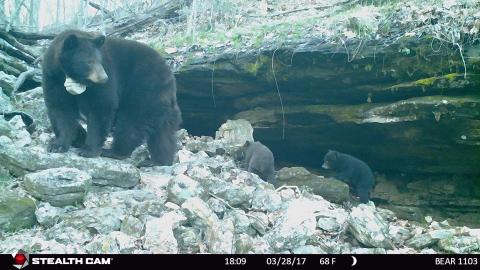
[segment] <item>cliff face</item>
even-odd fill
[[[480,174],[480,133],[480,70],[479,49],[474,47],[465,49],[467,74],[465,78],[463,61],[457,50],[447,48],[435,52],[431,49],[429,39],[419,42],[401,40],[387,47],[382,47],[378,44],[350,44],[347,48],[333,46],[314,41],[296,48],[286,48],[274,51],[248,52],[241,55],[223,55],[218,58],[186,65],[178,72],[179,98],[184,113],[185,127],[193,132],[211,134],[225,119],[242,118],[249,120],[255,127],[255,137],[273,147],[279,160],[319,167],[319,158],[330,148],[353,154],[365,160],[376,170],[386,172],[417,173],[445,173]],[[364,47],[359,54],[354,54],[359,45]],[[279,92],[283,102],[282,110]]]
[[[227,119],[243,118],[249,120],[255,128],[254,137],[270,147],[279,163],[300,165],[320,169],[323,156],[328,149],[334,149],[354,155],[365,161],[377,172],[393,175],[403,175],[403,180],[396,184],[397,195],[381,190],[386,185],[381,185],[376,197],[391,204],[435,207],[450,205],[452,201],[463,201],[459,206],[462,212],[474,213],[480,206],[475,200],[479,196],[480,162],[480,62],[478,45],[464,48],[465,67],[459,52],[453,47],[444,46],[440,51],[432,49],[432,40],[426,38],[419,40],[404,38],[386,47],[374,42],[349,44],[335,46],[316,40],[275,50],[247,51],[241,54],[231,55],[225,54],[213,59],[189,62],[177,72],[179,102],[182,108],[185,128],[195,134],[212,134],[219,125]],[[454,176],[456,181],[450,183],[459,190],[466,184],[472,192],[455,193],[445,196],[443,200],[424,200],[415,195],[416,199],[406,203],[403,195],[398,196],[398,190],[431,195],[427,184],[420,193],[417,188],[410,189],[408,184],[428,177],[428,182],[439,183]]]

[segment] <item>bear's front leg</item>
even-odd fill
[[[349,183],[351,178],[352,174],[351,170],[347,169],[348,170],[344,170],[336,172],[335,178],[336,178],[345,182]]]
[[[104,110],[100,112],[97,110],[89,113],[87,121],[87,135],[84,146],[79,150],[79,155],[87,158],[96,157],[100,155],[103,145],[112,125],[112,120],[114,116],[114,110]]]
[[[67,152],[73,143],[75,146],[83,144],[84,134],[85,132],[79,123],[80,116],[77,104],[74,97],[67,93],[61,81],[55,80],[47,76],[44,76],[43,81],[43,88],[48,117],[55,135],[55,138],[51,140],[47,148],[48,152],[58,153]]]
[[[359,187],[357,190],[358,195],[361,203],[368,203],[369,201],[369,189],[364,187]]]

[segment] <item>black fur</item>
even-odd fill
[[[336,172],[336,178],[346,182],[351,188],[353,196],[359,196],[361,203],[368,203],[370,196],[370,191],[374,185],[374,176],[369,166],[364,162],[350,155],[341,153],[336,151],[329,150],[324,158],[323,168],[327,169],[331,169]]]
[[[100,36],[76,30],[69,30],[61,33],[54,39],[44,55],[43,64],[43,90],[49,118],[56,138],[49,144],[48,151],[53,152],[65,152],[72,146],[81,146],[80,155],[87,157],[94,157],[100,155],[120,159],[130,156],[131,152],[146,139],[151,158],[149,162],[153,165],[168,165],[172,163],[175,150],[174,134],[181,122],[181,113],[177,104],[175,79],[167,64],[156,51],[141,43],[117,38]],[[65,90],[64,83],[67,76],[77,82],[87,86],[86,91],[79,95],[72,95]],[[102,151],[102,145],[114,124],[112,149]],[[109,77],[95,82],[89,79],[88,75],[98,69]],[[86,118],[88,132],[85,131],[79,123],[82,115]]]
[[[273,154],[269,148],[259,142],[250,142],[248,140],[240,150],[240,159],[245,159],[246,167],[247,171],[257,174],[260,178],[272,184],[276,183],[274,167],[274,158]]]

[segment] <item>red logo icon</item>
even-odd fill
[[[16,265],[23,265],[25,262],[27,260],[25,255],[20,253],[21,254],[16,254],[14,260]]]
[[[17,268],[17,269],[21,269],[27,266],[28,266],[29,262],[28,263],[29,257],[28,253],[24,252],[23,250],[19,250],[16,254],[12,254],[12,256],[14,260],[13,266]]]

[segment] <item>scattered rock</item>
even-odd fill
[[[208,252],[216,254],[231,254],[235,253],[234,244],[234,224],[232,219],[225,219],[218,222],[214,222],[211,226],[207,227],[205,239],[206,243],[208,247]]]
[[[233,183],[229,181],[225,181],[220,178],[211,175],[211,172],[197,167],[196,169],[192,169],[189,173],[193,179],[202,179],[201,175],[205,175],[201,183],[204,188],[210,193],[224,200],[231,206],[237,206],[245,204],[249,204],[253,196],[254,187],[239,183]]]
[[[253,193],[252,204],[252,209],[269,212],[272,212],[281,208],[282,206],[282,201],[280,195],[275,192],[274,190],[268,189],[258,189]]]
[[[50,203],[51,205],[60,207],[74,204],[82,202],[92,182],[92,177],[87,173],[77,169],[61,167],[61,168],[48,169],[34,173],[29,173],[24,176],[24,186],[27,192],[28,192],[37,199]]]
[[[17,93],[15,96],[16,103],[15,104],[19,110],[28,114],[34,116],[36,129],[44,131],[50,127],[50,122],[48,118],[47,111],[44,100],[43,95],[43,90],[41,86],[36,88],[25,92]]]
[[[374,206],[365,204],[361,204],[358,206],[353,208],[350,214],[348,221],[349,222],[348,231],[361,243],[369,247],[375,247],[389,249],[393,249],[394,247],[392,242],[388,235],[388,224],[376,211]]]
[[[223,217],[223,215],[227,209],[227,208],[224,202],[216,198],[212,197],[210,197],[207,201],[207,203],[212,210],[217,216],[222,217]]]
[[[5,231],[14,231],[19,230],[25,228],[29,228],[33,226],[36,222],[35,211],[36,208],[35,203],[32,199],[13,192],[5,191],[0,192],[0,230]]]
[[[122,220],[120,231],[126,234],[137,238],[142,236],[144,232],[144,226],[143,222],[139,219],[135,217],[131,216],[127,216]]]
[[[13,128],[8,121],[7,121],[2,117],[0,117],[0,136],[4,136],[11,137],[13,132]]]
[[[383,248],[356,248],[350,251],[352,252],[350,253],[355,254],[385,254],[387,253],[385,249]]]
[[[269,223],[268,216],[264,213],[262,212],[253,211],[249,212],[250,216],[249,216],[251,224],[251,225],[260,235],[264,235],[268,227]]]
[[[232,210],[234,211],[229,211],[224,217],[223,219],[232,219],[235,225],[235,233],[239,234],[243,233],[247,233],[251,230],[254,230],[251,226],[251,221],[247,215],[246,214],[244,210]]]
[[[190,198],[185,201],[181,206],[182,209],[185,213],[188,219],[193,223],[195,223],[203,227],[207,227],[212,226],[212,224],[216,223],[220,220],[215,214],[202,199],[196,197],[194,198]]]
[[[200,247],[204,241],[201,237],[201,233],[199,229],[190,227],[180,226],[174,230],[175,239],[178,239],[178,247],[180,253],[196,253],[200,252]]]
[[[318,228],[328,232],[337,232],[343,230],[347,226],[348,215],[345,210],[341,209],[337,209],[331,210],[326,208],[325,211],[319,211],[317,214],[317,226]]]
[[[74,153],[70,152],[64,154],[54,153],[47,153],[45,150],[38,147],[16,147],[4,139],[0,141],[0,163],[4,165],[11,173],[17,176],[22,176],[28,173],[52,168],[65,167],[75,168],[89,173],[92,177],[93,183],[100,185],[107,185],[123,187],[125,188],[132,187],[138,184],[140,179],[140,174],[137,168],[130,164],[121,161],[105,158],[83,158]]]
[[[455,230],[453,229],[438,229],[440,230],[435,230],[425,233],[418,235],[416,235],[407,241],[405,244],[409,246],[417,249],[421,249],[427,247],[429,247],[435,244],[440,240],[447,238],[449,238],[455,235]]]
[[[117,253],[126,254],[131,254],[137,249],[136,242],[136,238],[130,236],[118,231],[114,231],[104,236],[98,236],[85,246],[86,251],[91,254],[103,254],[108,253],[119,254]]]
[[[264,237],[275,251],[282,251],[288,249],[292,249],[296,247],[304,245],[315,232],[316,222],[314,211],[315,211],[314,206],[316,202],[302,198],[291,201],[280,217],[276,222],[271,230],[264,235]]]
[[[56,253],[117,253],[140,254],[163,253],[272,253],[299,254],[362,253],[375,254],[459,252],[478,252],[478,233],[473,229],[452,227],[445,222],[430,221],[427,228],[398,218],[392,211],[363,204],[352,208],[351,204],[337,205],[329,201],[341,202],[350,201],[348,186],[342,182],[312,174],[303,168],[287,168],[280,170],[278,179],[288,186],[277,190],[256,175],[240,169],[233,159],[234,145],[226,141],[242,141],[252,135],[235,130],[224,131],[220,141],[207,137],[193,137],[184,132],[176,132],[180,151],[176,158],[182,163],[138,169],[133,166],[138,161],[137,157],[121,161],[100,158],[88,159],[80,157],[72,151],[64,154],[46,153],[44,147],[51,134],[44,132],[26,147],[14,147],[16,137],[12,135],[16,127],[25,128],[18,118],[11,123],[7,123],[0,139],[0,162],[5,168],[0,167],[0,177],[10,182],[14,176],[23,176],[24,182],[13,182],[0,196],[0,230],[9,231],[19,228],[27,228],[0,239],[0,252],[11,253],[23,248],[29,252]],[[295,187],[304,180],[320,190]],[[36,206],[30,195],[42,200]],[[10,224],[23,221],[21,226]],[[3,125],[0,117],[0,132]]]
[[[31,144],[32,140],[30,134],[26,129],[26,126],[22,119],[21,115],[16,115],[8,121],[10,125],[13,129],[11,133],[11,138],[13,139],[15,147],[23,147]]]
[[[326,178],[311,173],[303,167],[284,167],[278,171],[276,177],[278,186],[284,185],[289,186],[293,185],[298,186],[305,186],[311,189],[313,193],[321,196],[330,201],[339,203],[350,200],[349,189],[348,185],[341,181],[333,178]]]
[[[241,234],[236,234],[235,237],[235,250],[237,254],[246,254],[252,252],[253,252],[253,240],[251,236],[247,234],[243,233]]]
[[[198,182],[187,176],[182,174],[175,177],[169,182],[168,187],[168,196],[171,201],[177,204],[182,204],[185,200],[189,198],[196,197],[205,198],[205,191],[201,185]]]
[[[305,246],[300,246],[296,248],[295,247],[292,251],[293,254],[327,254],[324,250],[317,246],[307,245],[303,245]]]
[[[48,202],[44,203],[43,202],[38,205],[38,206],[35,212],[36,217],[39,224],[45,227],[50,227],[56,224],[60,219],[66,212],[67,211],[63,208],[51,206]]]
[[[251,124],[247,120],[241,119],[236,120],[227,120],[227,122],[221,125],[221,126],[218,130],[215,135],[215,140],[219,140],[227,146],[227,153],[231,154],[241,146],[245,144],[246,141],[254,141],[253,136],[253,128]]]
[[[140,184],[141,188],[149,191],[154,194],[159,201],[165,202],[168,198],[168,194],[167,187],[172,177],[170,174],[165,173],[141,172],[141,177]]]
[[[150,219],[146,224],[145,237],[144,247],[154,253],[169,254],[174,254],[178,253],[178,243],[174,235],[173,230],[180,225],[180,223],[186,220],[186,217],[180,212],[173,211],[166,213],[162,216],[163,217]]]
[[[480,252],[480,239],[476,237],[468,236],[457,236],[455,237],[448,237],[440,240],[438,244],[441,249],[445,251],[455,253],[457,254],[476,253]]]
[[[122,209],[109,207],[101,207],[95,208],[84,209],[67,213],[60,218],[61,221],[46,231],[47,239],[54,239],[59,242],[64,244],[73,243],[83,244],[92,240],[95,235],[100,234],[107,234],[111,232],[120,230],[121,222],[121,218],[124,213]]]

